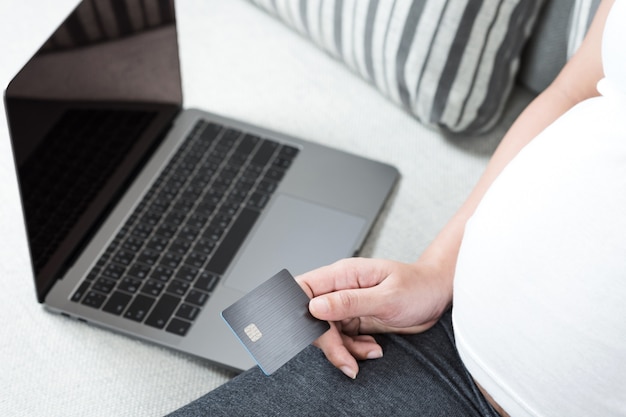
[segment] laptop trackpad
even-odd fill
[[[278,195],[264,218],[240,256],[235,260],[235,264],[225,284],[227,286],[247,293],[282,269],[287,268],[294,276],[330,263],[342,258],[352,256],[357,248],[356,243],[363,233],[366,222],[363,218],[285,195]]]

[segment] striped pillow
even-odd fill
[[[572,6],[572,11],[568,36],[568,48],[567,55],[568,59],[575,53],[581,44],[593,19],[593,18],[601,0],[576,0]]]
[[[548,0],[538,16],[535,28],[522,55],[522,64],[518,78],[519,83],[535,93],[540,93],[553,81],[567,61],[577,50],[585,36],[601,0]]]
[[[390,99],[404,107],[426,125],[453,133],[475,134],[486,131],[497,122],[512,86],[518,66],[520,53],[530,33],[543,0],[265,0],[250,0],[310,39],[333,56],[340,59],[354,71],[373,84]]]

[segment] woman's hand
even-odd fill
[[[312,299],[309,305],[310,313],[317,318],[331,322],[331,329],[317,340],[314,344],[322,350],[330,362],[351,378],[355,378],[358,372],[357,360],[381,358],[383,354],[382,349],[370,334],[387,332],[400,333],[418,333],[433,326],[451,303],[452,283],[447,279],[442,278],[436,269],[419,263],[409,264],[392,261],[360,258],[350,258],[299,276],[296,280]]]

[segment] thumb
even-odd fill
[[[331,321],[339,321],[359,317],[364,317],[374,315],[380,307],[380,303],[373,288],[360,289],[342,290],[326,294],[313,298],[309,304],[309,311],[315,317],[322,320]]]

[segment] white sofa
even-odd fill
[[[403,175],[365,246],[363,255],[413,261],[466,197],[509,124],[534,95],[517,86],[498,126],[483,136],[450,138],[426,127],[328,54],[248,1],[186,0],[177,2],[185,107],[198,107],[394,164]],[[33,286],[4,111],[0,113],[0,309],[0,416],[164,415],[230,379],[234,374],[204,361],[100,329],[47,312],[37,303]],[[72,8],[78,0],[13,1],[0,4],[0,37],[3,41],[0,78],[3,88]]]

